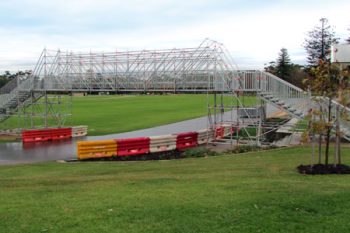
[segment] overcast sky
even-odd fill
[[[350,27],[350,0],[335,0],[331,1],[319,0],[268,0],[262,1],[252,0],[78,0],[0,0],[0,73],[6,70],[15,71],[19,70],[32,69],[43,48],[54,49],[60,49],[64,51],[114,51],[118,49],[124,50],[190,47],[198,46],[203,39],[208,38],[224,43],[240,68],[262,68],[265,63],[276,59],[280,49],[285,46],[288,50],[293,63],[305,63],[305,52],[302,46],[306,33],[319,23],[319,19],[323,17],[328,18],[331,25],[335,26],[336,34],[343,40],[350,36],[350,31],[346,30]]]

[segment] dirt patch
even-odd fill
[[[12,142],[19,141],[21,139],[21,135],[20,134],[6,133],[0,133],[0,142]]]
[[[231,150],[236,147],[236,143],[232,144],[234,145],[228,144],[209,144],[205,146],[208,149],[215,152],[220,153],[227,152],[225,151]]]

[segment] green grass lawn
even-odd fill
[[[305,120],[299,120],[295,127],[294,127],[293,131],[298,132],[303,132],[307,130],[308,122]]]
[[[206,95],[154,95],[150,96],[142,95],[135,96],[131,95],[126,95],[122,96],[98,96],[74,97],[73,108],[73,118],[70,125],[89,125],[89,135],[99,135],[124,132],[151,127],[203,116],[207,113],[206,102]]]
[[[147,128],[167,124],[198,117],[204,116],[208,113],[207,104],[207,96],[199,94],[183,95],[140,95],[134,96],[130,95],[118,96],[98,96],[74,97],[73,108],[73,117],[71,125],[89,125],[89,135],[100,135],[123,132]],[[246,97],[247,104],[251,104],[255,101],[255,97]],[[224,99],[227,104],[230,100],[228,97]]]
[[[310,148],[289,148],[287,149],[203,158],[166,161],[121,162],[55,163],[41,163],[30,165],[4,166],[0,167],[0,232],[129,232],[209,232],[349,232],[350,224],[350,175],[307,176],[297,174],[295,167],[301,163],[309,163]],[[350,164],[350,148],[343,150],[344,163]]]
[[[204,116],[208,114],[207,103],[207,95],[203,94],[181,94],[177,95],[128,95],[92,96],[74,96],[72,104],[72,117],[65,125],[88,125],[89,135],[103,135],[115,133],[125,132],[157,126],[194,118]],[[7,120],[5,127],[14,128],[18,126],[17,118]],[[255,97],[245,97],[245,102],[248,106],[254,104],[256,100]],[[232,102],[231,98],[227,96],[223,99],[227,105]],[[209,99],[213,102],[213,97]]]

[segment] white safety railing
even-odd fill
[[[239,79],[235,80],[233,89],[237,91],[255,92],[262,97],[269,97],[264,99],[279,108],[286,110],[298,111],[300,117],[306,114],[310,104],[310,99],[307,93],[301,89],[281,79],[276,76],[266,72],[253,70],[241,70]]]

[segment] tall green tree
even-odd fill
[[[288,53],[288,50],[286,48],[282,48],[279,53],[277,58],[276,61],[272,61],[266,64],[264,64],[264,69],[265,71],[273,74],[299,87],[303,87],[303,80],[307,74],[304,67],[300,65],[292,63]]]
[[[329,24],[327,18],[320,18],[320,25],[317,25],[313,30],[308,32],[308,36],[305,40],[304,44],[304,48],[306,49],[308,55],[307,58],[308,64],[311,66],[317,66],[319,61],[319,60],[326,61],[326,62],[330,61],[330,49],[332,44],[337,44],[340,38],[336,38],[335,33],[333,29]]]
[[[280,51],[279,56],[277,59],[276,68],[276,75],[281,78],[285,80],[287,80],[290,78],[292,69],[292,64],[288,54],[288,52],[286,48],[282,48]]]
[[[319,125],[318,134],[322,134],[325,135],[326,142],[325,155],[325,164],[328,165],[329,161],[329,151],[331,134],[334,129],[335,124],[335,120],[332,114],[334,111],[332,102],[335,100],[339,103],[345,106],[347,105],[348,99],[350,92],[350,74],[347,69],[342,68],[340,64],[335,63],[331,63],[319,60],[319,65],[311,69],[313,76],[307,82],[313,95],[316,96],[315,102],[319,102],[320,106],[325,106],[316,114],[320,121],[313,123]],[[340,156],[339,159],[340,162]]]

